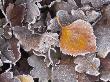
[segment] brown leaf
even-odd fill
[[[25,9],[24,5],[15,5],[10,3],[6,10],[6,14],[8,19],[12,26],[18,26],[16,25],[21,26],[24,18],[25,13],[24,15]]]

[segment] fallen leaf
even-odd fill
[[[30,23],[34,24],[40,15],[40,11],[38,7],[35,3],[34,1],[30,1],[32,2],[28,1],[26,4],[26,9],[27,7],[25,19],[27,19],[24,21],[30,24],[32,24]]]
[[[8,7],[6,9],[6,13],[9,23],[11,23],[12,26],[21,26],[24,19],[25,11],[25,6],[23,5],[15,5],[10,3]]]
[[[29,65],[33,67],[33,68],[30,72],[31,76],[35,78],[39,78],[39,81],[42,82],[48,82],[49,78],[50,80],[51,78],[50,74],[51,75],[50,71],[51,71],[44,62],[44,58],[43,57],[39,57],[35,55],[32,55],[32,56],[28,58],[28,61]]]
[[[77,78],[78,80],[77,75],[77,74],[75,70],[74,58],[70,56],[66,56],[62,55],[61,58],[60,62],[57,66],[53,66],[52,69],[52,80],[50,81],[55,82],[78,82]]]
[[[80,73],[84,73],[85,71],[86,74],[95,75],[93,76],[98,76],[100,74],[99,71],[100,61],[98,57],[97,59],[95,54],[88,54],[84,56],[80,56],[76,57],[76,59],[74,61],[75,64],[77,64],[75,68],[76,71]]]
[[[1,59],[7,58],[6,59],[12,62],[13,63],[17,62],[20,58],[21,56],[20,52],[19,51],[20,45],[19,47],[18,40],[15,38],[13,37],[9,40],[7,40],[3,38],[0,38],[1,39],[0,50],[2,55],[1,56],[1,57],[5,57]],[[14,44],[13,42],[14,40]],[[6,60],[4,60],[4,61],[5,61]]]
[[[72,56],[83,55],[89,53],[96,52],[96,38],[93,32],[93,29],[91,25],[87,22],[79,19],[79,20],[76,21],[69,25],[62,27],[64,26],[60,27],[63,29],[61,29],[60,42],[60,49],[63,53],[68,54]]]

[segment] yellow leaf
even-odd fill
[[[34,82],[33,78],[31,77],[33,76],[27,75],[21,75],[16,78],[20,79],[21,82]]]
[[[87,22],[83,20],[80,19],[75,21],[71,24],[63,27],[62,25],[61,29],[62,28],[61,32],[60,41],[60,48],[63,53],[73,55],[71,56],[83,55],[89,53],[96,52],[96,38],[93,32],[93,29],[91,25]]]

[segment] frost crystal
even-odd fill
[[[98,57],[97,59],[95,54],[88,54],[84,56],[79,56],[75,59],[74,63],[77,64],[75,68],[76,71],[80,73],[86,72],[86,73],[91,75],[98,76],[100,74],[98,70],[99,70],[100,62],[99,58]]]

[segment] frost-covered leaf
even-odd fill
[[[33,50],[41,52],[46,53],[51,46],[51,45],[56,46],[54,45],[58,45],[58,34],[56,33],[45,33],[40,35],[38,34],[32,34],[31,31],[30,31],[25,27],[14,27],[14,33],[17,39],[20,40],[20,43],[26,51],[30,51],[31,49],[35,49]],[[25,29],[25,34],[24,32]]]
[[[48,81],[50,78],[50,73],[51,75],[50,70],[44,62],[44,58],[42,57],[40,57],[33,55],[32,56],[28,58],[28,62],[30,66],[34,67],[33,70],[30,71],[31,76],[35,78],[39,78],[39,81],[42,82],[48,82]]]
[[[20,46],[19,46],[17,39],[15,39],[14,37],[10,39],[9,41],[4,39],[4,38],[1,37],[0,39],[1,39],[0,50],[2,54],[2,57],[5,57],[8,60],[11,61],[12,63],[14,63],[20,59],[21,54],[20,54],[19,49]],[[4,60],[4,61],[6,61]],[[4,58],[3,58],[4,59]]]
[[[61,30],[61,28],[59,27],[65,26],[70,24],[76,20],[81,19],[87,21],[91,23],[91,22],[95,22],[101,15],[101,13],[99,12],[97,12],[94,10],[89,11],[88,9],[86,10],[85,8],[85,11],[83,6],[81,9],[73,10],[75,9],[71,10],[71,14],[70,15],[67,11],[63,10],[59,10],[57,13],[55,18],[50,20],[50,24],[47,29],[52,31],[53,32],[57,32]],[[57,19],[58,17],[59,21]],[[86,11],[86,15],[85,13]]]
[[[8,7],[6,9],[6,13],[9,23],[11,23],[12,26],[21,26],[24,19],[25,11],[25,6],[23,5],[15,5],[10,3]]]
[[[59,46],[59,39],[58,38],[59,35],[57,33],[44,33],[41,38],[40,43],[38,44],[38,48],[33,49],[35,50],[34,54],[36,54],[37,56],[44,56],[45,58],[44,61],[47,62],[47,66],[49,66],[50,64],[53,64],[53,61],[52,62],[51,55],[54,55],[51,52],[51,50],[54,51],[56,53],[56,50],[54,49],[56,46],[58,47]],[[36,51],[39,52],[39,53],[36,53]],[[40,54],[39,54],[40,53]]]
[[[88,54],[84,56],[79,56],[75,59],[74,63],[77,64],[75,68],[76,71],[80,73],[84,73],[84,72],[91,75],[98,76],[100,74],[99,71],[100,61],[98,57],[97,59],[95,54]]]
[[[1,55],[0,56],[2,61],[6,61],[8,59],[6,58],[11,59],[13,58],[9,56],[11,55],[11,53],[10,55],[11,51],[8,52],[7,47],[8,49],[9,44],[10,43],[6,42],[4,38],[0,37],[0,47]],[[6,55],[6,53],[7,53],[7,54]]]
[[[83,20],[79,20],[81,19],[74,21],[72,24],[62,27],[60,38],[60,45],[59,43],[60,47],[60,50],[64,53],[72,56],[83,55],[89,53],[96,52],[96,38],[93,32],[93,29],[91,25],[87,22]]]
[[[52,82],[78,82],[78,81],[75,76],[76,76],[75,73],[74,66],[70,65],[58,65],[55,67],[53,67],[52,72]]]
[[[109,38],[110,34],[110,28],[109,27],[110,23],[109,19],[110,21],[110,13],[109,15],[110,9],[109,7],[110,5],[106,6],[108,7],[104,7],[102,15],[103,16],[101,20],[94,26],[94,33],[97,38],[96,39],[97,45],[96,43],[97,47],[97,51],[99,56],[105,58],[107,55],[109,51],[110,53],[110,46],[109,48],[110,43],[109,45],[110,37]]]
[[[95,29],[95,34],[97,38],[96,37],[97,45],[97,51],[99,56],[105,58],[110,51],[110,46],[109,48],[110,42],[109,44],[110,40],[110,36],[109,38],[110,34],[110,28],[106,28],[100,27],[102,28],[98,27],[99,28]]]
[[[63,26],[67,25],[71,23],[75,20],[75,18],[69,14],[66,10],[60,10],[56,13],[56,17],[50,20],[50,24],[47,28],[47,29],[52,31],[53,32],[57,32],[61,30],[61,26]],[[59,22],[58,20],[59,18]]]
[[[70,24],[72,21],[73,23],[73,20],[67,11],[63,10],[59,10],[56,15],[56,20],[58,16],[59,18],[59,19],[58,23],[62,24],[59,26],[64,26]]]
[[[26,5],[27,10],[26,13],[26,19],[25,17],[26,21],[26,22],[30,23],[28,24],[35,23],[36,22],[36,18],[37,20],[40,15],[40,11],[38,7],[35,3],[36,2],[32,2],[28,1]]]
[[[20,27],[21,26],[17,26],[13,28],[14,34],[19,41],[22,46],[26,51],[31,51],[29,50],[34,49],[39,46],[38,45],[38,44],[40,40],[41,35],[36,34],[36,35],[33,34],[32,36],[32,32],[29,30],[28,29],[28,28],[24,26]]]
[[[53,66],[52,69],[52,82],[78,82],[77,77],[77,75],[74,68],[75,64],[74,66],[74,61],[73,57],[67,56],[61,56],[61,61],[57,66]]]
[[[30,30],[29,30],[25,27],[20,27],[18,26],[13,28],[14,34],[19,41],[19,42],[23,48],[24,49],[27,51],[34,50],[35,55],[47,57],[45,58],[48,58],[48,54],[50,54],[50,49],[52,49],[51,46],[56,47],[54,46],[59,46],[59,42],[58,37],[59,35],[56,33],[44,33],[40,35],[38,34],[32,34]]]

